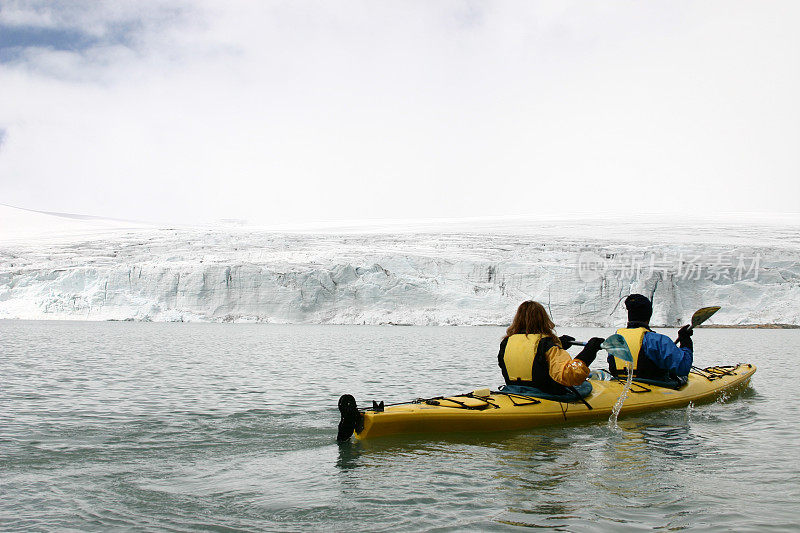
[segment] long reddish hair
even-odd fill
[[[540,303],[530,300],[522,302],[517,310],[511,325],[507,328],[505,338],[515,334],[539,334],[553,338],[560,347],[560,342],[554,331],[555,326],[544,307]]]

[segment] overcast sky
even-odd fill
[[[0,2],[0,203],[35,209],[157,221],[197,222],[232,217],[263,223],[334,219],[457,217],[567,213],[604,213],[625,209],[640,213],[799,212],[800,196],[800,1],[494,2],[378,1],[317,2],[145,1],[125,2]]]

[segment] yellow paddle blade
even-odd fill
[[[698,310],[693,314],[691,321],[691,327],[693,328],[701,324],[707,320],[721,308],[718,306],[713,306],[711,307],[705,307]]]

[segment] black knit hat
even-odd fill
[[[628,311],[628,322],[635,322],[648,325],[652,314],[652,303],[648,298],[640,294],[632,294],[626,298],[625,303],[626,308]]]

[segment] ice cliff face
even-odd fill
[[[795,229],[720,227],[696,235],[688,228],[653,227],[629,237],[622,226],[577,225],[568,231],[556,224],[520,232],[471,233],[283,234],[238,230],[123,230],[101,236],[31,242],[0,242],[0,318],[183,321],[256,321],[280,323],[417,324],[508,324],[519,302],[530,298],[544,303],[559,326],[614,326],[625,322],[621,299],[631,292],[641,292],[655,301],[654,325],[682,324],[700,306],[721,305],[723,309],[711,321],[724,324],[800,323],[800,233]]]

